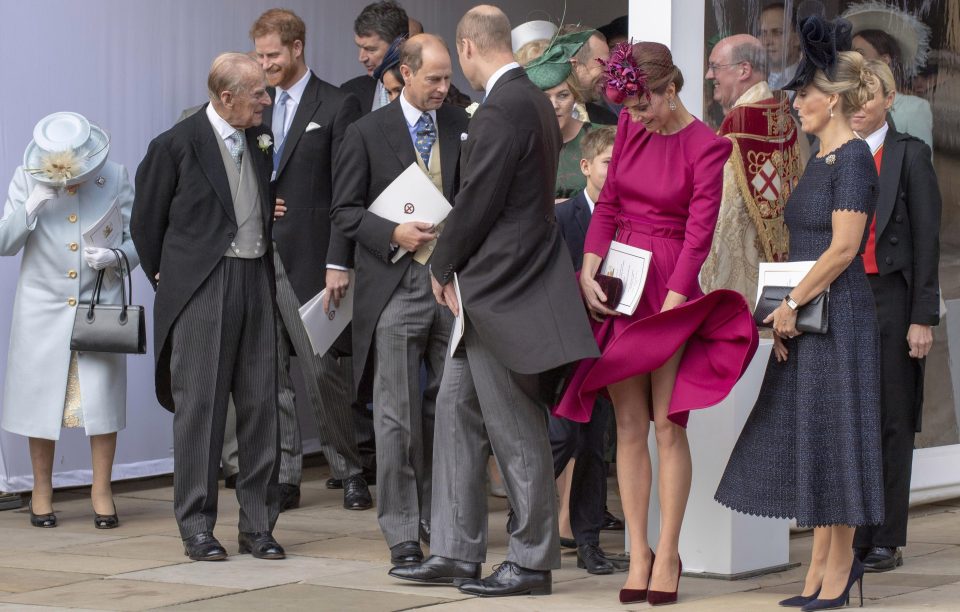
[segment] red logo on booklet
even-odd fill
[[[410,214],[414,213],[415,209],[414,204],[409,202],[405,204],[404,209],[404,213],[409,215]]]
[[[330,321],[334,320],[334,319],[336,315],[336,311],[334,310],[330,310],[327,316]]]

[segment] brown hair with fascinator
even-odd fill
[[[674,83],[677,93],[681,90],[684,81],[681,71],[674,65],[669,48],[658,42],[641,42],[633,43],[623,42],[615,46],[607,61],[599,60],[604,67],[604,74],[606,81],[605,94],[612,103],[619,104],[629,97],[636,96],[648,98],[651,92],[661,94],[670,83]]]
[[[647,84],[650,92],[660,94],[665,90],[670,83],[674,83],[677,92],[681,91],[684,81],[681,70],[674,64],[671,51],[667,46],[656,42],[638,42],[633,45],[633,55],[637,63],[647,76]]]

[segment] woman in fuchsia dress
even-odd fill
[[[609,393],[617,414],[618,477],[631,539],[631,569],[619,599],[625,603],[647,600],[654,605],[676,601],[681,564],[678,551],[679,533],[693,473],[685,429],[689,411],[717,404],[728,394],[745,369],[757,347],[757,331],[745,300],[738,293],[722,290],[703,295],[698,282],[699,271],[709,251],[721,201],[723,168],[732,145],[690,114],[676,95],[684,81],[667,47],[655,42],[619,45],[607,64],[607,96],[624,104],[606,183],[598,200],[586,238],[580,282],[603,356],[580,363],[555,413],[579,422],[588,419],[597,393]],[[653,257],[638,308],[632,316],[620,315],[601,304],[605,297],[594,277],[613,240],[653,252]],[[647,439],[651,419],[655,427],[659,457],[659,487],[662,522],[657,556],[648,548],[647,519],[652,475]]]

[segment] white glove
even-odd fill
[[[36,217],[37,212],[41,206],[45,204],[48,200],[57,198],[57,190],[53,187],[40,183],[36,183],[25,203],[25,208],[28,225],[33,223]]]
[[[84,259],[89,266],[95,270],[100,270],[117,264],[116,256],[111,249],[95,247],[85,247],[83,253]]]

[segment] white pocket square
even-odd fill
[[[322,127],[321,125],[315,122],[310,122],[305,129],[305,133],[308,132],[318,129],[321,129]]]
[[[465,131],[464,133],[461,133],[460,138],[461,141],[466,141],[468,137],[468,135]]]

